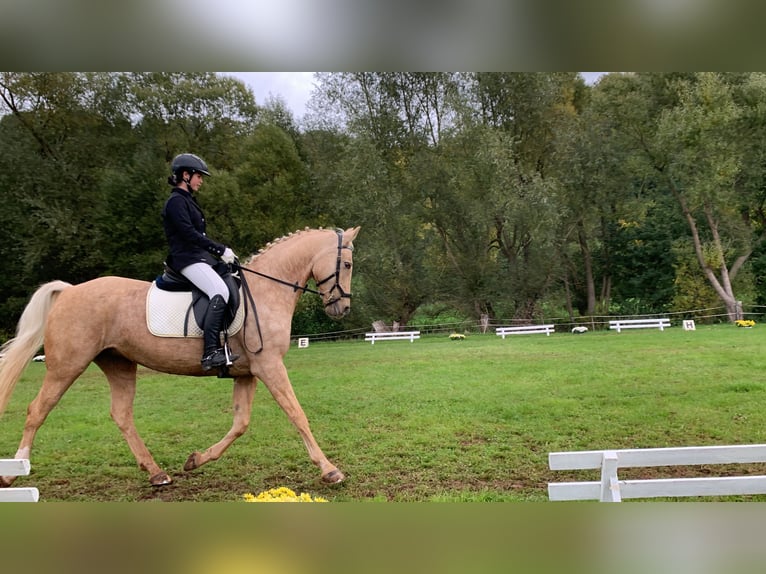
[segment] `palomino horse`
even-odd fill
[[[2,413],[23,370],[44,342],[47,371],[39,393],[30,404],[16,458],[29,459],[36,432],[65,392],[93,361],[106,375],[111,391],[111,416],[122,433],[141,469],[148,471],[151,485],[159,486],[171,483],[171,477],[158,466],[136,429],[133,416],[133,403],[136,387],[137,363],[160,372],[191,376],[209,375],[200,368],[201,339],[157,337],[149,332],[145,318],[146,297],[151,283],[118,277],[103,277],[77,285],[56,281],[42,285],[31,298],[18,324],[16,337],[3,346],[4,357],[0,362],[0,409]],[[218,458],[248,428],[257,379],[261,380],[297,429],[313,463],[317,465],[325,482],[336,483],[344,479],[343,473],[327,459],[312,435],[307,418],[294,393],[282,359],[290,347],[291,320],[298,299],[308,280],[313,276],[329,317],[339,319],[349,313],[353,241],[360,229],[356,227],[344,231],[324,229],[301,231],[274,242],[243,265],[241,275],[257,302],[257,318],[250,308],[242,329],[229,340],[233,352],[241,357],[228,369],[233,379],[233,425],[222,439],[203,452],[194,452],[187,459],[183,469],[189,471]],[[15,477],[0,477],[0,486],[9,486]]]

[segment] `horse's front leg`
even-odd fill
[[[253,400],[257,383],[257,378],[250,376],[235,378],[233,392],[233,410],[234,414],[232,427],[223,439],[203,452],[194,452],[188,458],[184,466],[184,470],[189,471],[197,468],[208,462],[218,459],[232,443],[246,431],[249,425]]]
[[[344,474],[333,464],[328,460],[312,435],[307,418],[295,394],[283,363],[279,361],[262,379],[267,388],[298,431],[307,449],[312,462],[320,468],[323,481],[329,483],[339,483],[345,479]]]

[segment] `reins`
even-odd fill
[[[302,286],[296,282],[297,283],[291,283],[287,281],[241,266],[237,263],[235,263],[230,266],[240,271],[245,271],[250,273],[270,280],[292,288],[294,292],[298,290],[322,296],[322,294],[319,290],[312,289],[307,286]]]
[[[338,247],[335,272],[324,279],[315,283],[317,288],[334,278],[336,283],[326,292],[329,293],[336,289],[341,293],[338,297],[332,297],[325,303],[325,307],[331,305],[342,298],[352,298],[352,293],[345,292],[340,284],[340,271],[342,260],[342,249],[352,249],[352,247],[343,247],[342,242],[343,230],[337,229],[336,233],[338,237]],[[322,297],[323,293],[318,289],[309,288],[308,285],[303,286],[296,282],[292,283],[276,277],[251,269],[244,267],[237,262],[230,264],[232,268],[241,271],[245,271],[288,287],[292,288],[293,292],[302,291],[305,293],[311,293]],[[257,354],[263,350],[263,340],[255,302],[247,282],[242,278],[241,284],[246,296],[244,303],[245,305],[245,319],[244,324],[246,329],[247,321],[247,301],[252,308],[261,347],[255,351],[248,349],[245,341],[245,347],[251,354]]]

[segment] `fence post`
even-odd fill
[[[620,489],[617,477],[618,457],[616,451],[604,451],[602,456],[601,479],[601,487],[600,502],[621,502],[621,496]]]

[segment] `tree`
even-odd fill
[[[588,90],[588,97],[578,99],[583,103],[564,116],[556,140],[556,178],[561,188],[562,226],[559,235],[565,242],[560,249],[566,262],[564,278],[570,315],[575,305],[583,316],[618,309],[632,313],[663,309],[673,297],[673,233],[678,233],[677,218],[663,195],[657,192],[651,168],[647,167],[641,143],[652,137],[653,129],[646,99],[636,94],[632,75],[612,74],[604,77],[600,83]]]
[[[725,305],[731,321],[737,318],[737,298],[734,291],[734,280],[752,253],[755,245],[763,240],[763,216],[751,208],[763,197],[762,183],[753,187],[754,169],[763,177],[763,165],[743,167],[747,157],[740,135],[751,113],[737,97],[737,85],[743,81],[763,82],[759,77],[728,76],[715,73],[699,73],[691,80],[679,83],[677,89],[678,105],[665,109],[659,119],[657,130],[657,154],[653,162],[654,168],[662,175],[678,205],[690,231],[694,251],[703,274]]]
[[[462,84],[467,99],[459,121],[463,129],[477,129],[483,144],[477,147],[482,191],[485,195],[486,221],[489,225],[488,247],[497,252],[499,276],[504,297],[511,305],[510,312],[517,318],[531,319],[538,310],[539,303],[557,281],[560,258],[556,237],[560,208],[556,181],[552,172],[554,135],[562,120],[562,115],[576,103],[578,78],[573,74],[480,74],[464,76]]]
[[[418,169],[429,152],[429,142],[438,137],[442,123],[438,91],[430,75],[395,73],[318,74],[318,95],[313,104],[337,119],[335,127],[347,132],[340,155],[335,157],[335,173],[331,176],[343,196],[343,202],[335,211],[341,219],[352,220],[364,228],[364,254],[356,259],[357,277],[363,283],[371,307],[386,319],[406,324],[418,308],[432,297],[436,284],[435,268],[428,259],[433,253],[434,232],[424,224],[422,187],[427,174]],[[418,90],[424,85],[429,85],[428,97]]]
[[[29,73],[0,73],[0,188],[5,203],[2,217],[4,241],[0,251],[0,285],[6,302],[2,325],[14,325],[21,303],[37,284],[56,278],[78,283],[100,275],[115,273],[150,280],[161,270],[166,247],[158,215],[167,192],[168,163],[174,154],[194,148],[224,175],[244,136],[252,131],[256,110],[251,93],[239,82],[207,74]]]
[[[4,73],[0,82],[0,97],[8,113],[2,119],[3,132],[0,165],[0,186],[7,192],[4,197],[24,216],[16,225],[17,261],[21,261],[29,279],[35,281],[56,277],[72,281],[80,281],[98,274],[104,263],[101,247],[103,240],[97,221],[103,213],[103,202],[98,186],[104,166],[113,161],[129,137],[130,123],[126,118],[113,111],[106,117],[99,112],[121,94],[115,77],[107,74],[16,74]]]
[[[308,174],[304,163],[299,156],[295,143],[283,129],[273,124],[259,124],[249,136],[242,138],[235,157],[231,158],[237,165],[226,177],[211,178],[209,194],[207,203],[210,207],[210,218],[225,239],[238,249],[253,252],[268,242],[285,234],[312,223],[312,204],[308,187]]]

